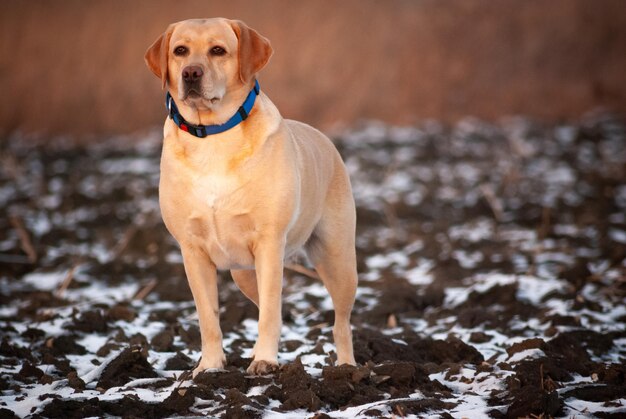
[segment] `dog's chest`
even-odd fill
[[[217,173],[205,173],[201,174],[187,172],[184,177],[178,176],[164,176],[160,186],[161,204],[163,217],[173,235],[182,243],[204,250],[218,268],[223,269],[253,267],[254,259],[250,251],[250,243],[255,228],[248,202],[246,188],[242,187],[240,180],[236,177]]]
[[[236,182],[233,176],[218,174],[205,174],[197,177],[191,186],[192,190],[191,198],[194,200],[196,205],[204,207],[209,211],[215,212],[218,208],[222,211],[231,211],[235,210],[235,205],[233,201],[237,198],[235,193],[238,188],[238,182]]]

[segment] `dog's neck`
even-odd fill
[[[199,109],[182,101],[175,101],[173,97],[177,97],[176,92],[168,92],[166,99],[166,106],[168,110],[169,116],[179,128],[197,137],[203,137],[227,131],[245,120],[251,112],[255,104],[256,99],[260,92],[259,83],[253,80],[250,86],[244,86],[223,97],[215,108],[209,109]]]

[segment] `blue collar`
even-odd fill
[[[187,122],[180,113],[174,101],[169,92],[166,95],[166,106],[169,116],[180,129],[199,138],[203,138],[207,136],[224,132],[234,127],[246,119],[253,108],[256,98],[260,92],[259,82],[255,80],[255,84],[242,105],[234,115],[227,121],[223,124],[219,125],[197,125]]]

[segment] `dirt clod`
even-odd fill
[[[72,354],[83,355],[87,353],[86,348],[80,344],[76,343],[77,338],[73,336],[67,335],[62,335],[54,338],[50,338],[45,342],[45,346],[51,350],[53,355],[58,356],[68,354]]]
[[[174,334],[171,329],[166,329],[156,334],[152,339],[150,343],[153,349],[160,352],[171,352],[173,346],[174,338]]]
[[[194,383],[203,385],[210,389],[217,390],[222,388],[229,389],[236,389],[242,392],[247,391],[248,385],[247,379],[242,371],[235,368],[224,371],[204,371],[198,374],[194,379]]]
[[[192,359],[180,352],[177,352],[174,356],[168,359],[165,366],[165,370],[188,370],[192,368],[194,363]]]
[[[67,374],[68,383],[70,387],[71,387],[77,392],[82,392],[85,388],[85,382],[79,377],[75,371],[71,371],[71,372]]]
[[[84,312],[74,320],[74,323],[71,329],[86,333],[106,333],[108,330],[108,324],[106,319],[101,310],[97,309]]]
[[[136,317],[136,313],[134,309],[126,305],[122,304],[117,304],[110,308],[107,312],[107,317],[113,321],[122,320],[129,322],[132,322]]]
[[[157,377],[158,375],[142,354],[140,348],[136,347],[130,347],[125,349],[105,367],[97,384],[97,387],[107,389],[114,387],[121,386],[134,379],[143,378],[150,378]]]
[[[543,415],[552,417],[557,416],[562,407],[563,403],[556,392],[547,393],[536,387],[527,386],[515,392],[513,401],[507,410],[506,415],[507,418],[512,418],[527,417],[533,415]]]

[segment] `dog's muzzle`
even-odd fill
[[[196,97],[201,96],[201,83],[202,77],[204,73],[201,67],[197,66],[188,66],[183,69],[182,73],[182,77],[184,84],[185,89],[184,90],[185,97],[189,96]]]

